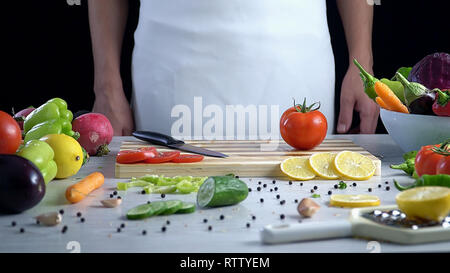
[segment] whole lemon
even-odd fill
[[[52,134],[42,137],[40,140],[44,141],[49,144],[52,148],[54,152],[54,160],[57,165],[57,171],[56,178],[66,178],[75,175],[80,169],[82,165],[83,161],[83,153],[82,149],[80,145],[74,138],[64,134]]]

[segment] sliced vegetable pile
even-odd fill
[[[124,191],[132,187],[141,187],[143,191],[148,194],[153,193],[165,194],[170,193],[177,193],[186,194],[194,192],[197,192],[201,185],[208,177],[177,176],[173,177],[169,177],[154,175],[147,175],[137,178],[133,177],[130,182],[117,182],[117,189]]]
[[[133,220],[145,219],[152,216],[163,215],[179,214],[192,213],[196,210],[195,204],[194,203],[179,201],[181,200],[169,200],[167,201],[156,201],[140,205],[129,210],[126,215],[128,219]]]
[[[358,67],[364,86],[366,94],[372,99],[381,107],[388,110],[404,113],[421,114],[425,115],[450,116],[450,55],[446,53],[436,53],[427,56],[411,68],[402,67],[396,73],[394,77],[390,80],[384,78],[380,80],[369,74],[355,59],[354,64]]]
[[[180,151],[168,151],[160,152],[154,147],[146,147],[133,150],[121,150],[118,154],[116,158],[116,162],[120,164],[126,164],[143,163],[147,164],[168,163],[168,162],[175,163],[188,163],[199,162],[203,160],[205,156],[194,154],[181,154]]]

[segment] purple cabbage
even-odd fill
[[[435,88],[444,89],[450,89],[450,54],[446,53],[435,53],[429,55],[425,57],[415,65],[413,67],[407,79],[412,82],[417,82],[425,86],[430,90]]]

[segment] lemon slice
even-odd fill
[[[306,157],[291,157],[286,159],[280,164],[281,170],[282,172],[288,176],[293,179],[300,180],[308,180],[312,179],[316,176],[315,174],[311,169],[308,162],[310,158]]]
[[[309,164],[311,168],[316,174],[323,178],[328,179],[338,179],[339,177],[338,173],[335,171],[334,166],[334,160],[337,154],[325,152],[323,153],[317,153],[312,155],[309,159]]]
[[[380,204],[380,200],[377,196],[371,195],[365,195],[363,194],[357,195],[335,194],[333,194],[330,198],[330,205],[332,206],[343,207],[358,207],[377,206]]]
[[[402,211],[406,214],[408,218],[413,219],[417,218],[435,221],[440,221],[450,213],[450,188],[434,186],[426,186],[424,187],[419,187],[410,189],[399,193],[396,197],[396,201],[399,208]]]
[[[374,175],[376,169],[375,165],[371,159],[361,154],[356,152],[346,151],[342,151],[336,155],[334,162],[334,167],[337,173],[345,178],[356,180],[366,180],[370,178]]]

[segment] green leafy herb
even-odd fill
[[[314,198],[318,198],[322,197],[318,194],[312,194],[312,196],[310,197]]]
[[[346,189],[347,188],[347,184],[343,181],[340,181],[338,185],[338,188],[341,189]]]

